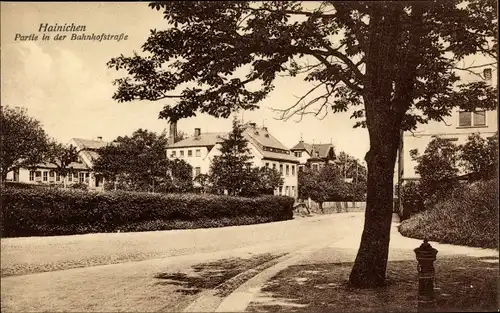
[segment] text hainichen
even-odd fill
[[[39,32],[74,32],[85,31],[87,26],[83,25],[76,25],[73,23],[69,24],[65,23],[63,25],[56,23],[52,25],[47,23],[41,23],[39,27]]]

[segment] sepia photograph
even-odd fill
[[[498,82],[498,4],[495,0],[397,1],[255,1],[1,2],[0,159],[1,312],[499,312]]]

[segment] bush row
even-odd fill
[[[498,212],[498,180],[491,180],[489,181],[483,181],[472,184],[465,184],[461,186],[449,197],[423,212],[417,214],[402,222],[399,229],[402,235],[414,238],[422,239],[425,237],[430,240],[445,243],[487,248],[498,248],[498,229],[499,225]]]
[[[7,237],[80,234],[95,232],[138,231],[180,228],[184,225],[188,228],[250,224],[256,222],[267,222],[292,219],[294,198],[278,196],[265,196],[253,198],[192,194],[155,194],[132,192],[89,192],[67,189],[22,189],[7,187],[2,191],[2,236]]]

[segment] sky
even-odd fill
[[[168,131],[167,120],[158,119],[158,114],[164,105],[174,105],[171,100],[155,102],[139,101],[120,103],[112,99],[115,88],[111,81],[125,74],[107,68],[106,63],[112,58],[122,54],[129,56],[134,51],[141,52],[141,46],[147,38],[151,29],[164,29],[166,24],[161,13],[151,9],[143,2],[124,3],[70,2],[57,3],[1,2],[1,105],[25,107],[29,115],[41,121],[47,134],[61,142],[67,142],[72,138],[94,139],[100,136],[106,141],[111,141],[120,136],[129,135],[139,128],[157,132]],[[294,117],[286,122],[278,119],[279,115],[271,109],[288,107],[313,86],[296,78],[281,78],[276,81],[274,90],[260,105],[260,110],[246,111],[241,116],[245,122],[252,122],[268,127],[269,131],[286,146],[292,148],[301,138],[308,143],[334,143],[337,152],[344,151],[361,160],[369,148],[367,129],[353,129],[354,120],[349,119],[350,112],[328,114],[322,121],[313,116],[306,116],[298,123]],[[128,40],[99,42],[70,40],[41,40],[40,24],[63,24],[86,25],[85,33],[127,35]],[[196,114],[198,116],[178,121],[178,129],[190,135],[198,128],[203,132],[217,132],[230,131],[232,119],[217,119],[205,114]],[[39,35],[38,40],[15,40],[21,36],[33,35]]]

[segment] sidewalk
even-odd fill
[[[387,274],[389,286],[375,290],[347,290],[346,285],[360,242],[361,232],[356,233],[330,245],[265,270],[242,285],[224,300],[218,308],[216,312],[259,311],[287,311],[291,310],[318,311],[354,311],[375,312],[416,311],[418,282],[417,273],[417,263],[413,249],[419,246],[423,241],[404,237],[397,230],[400,221],[395,217],[392,227],[389,260]],[[476,311],[480,310],[497,311],[496,295],[498,271],[498,252],[493,250],[450,245],[431,242],[431,245],[439,251],[435,264],[436,270],[436,290],[439,310]]]

